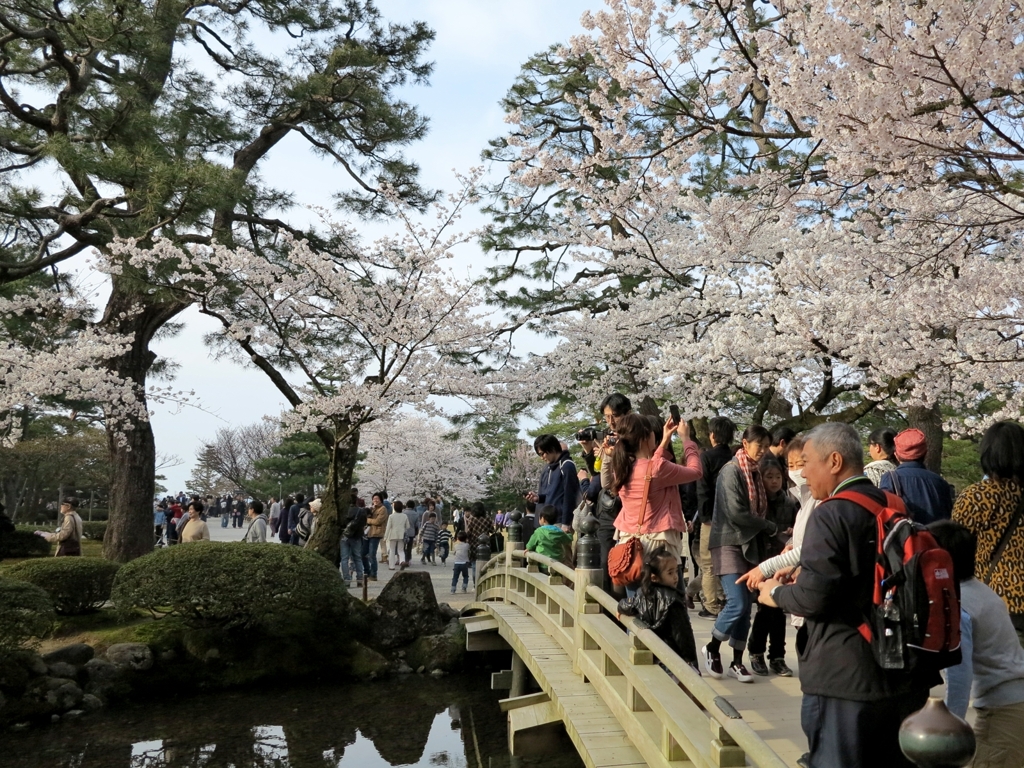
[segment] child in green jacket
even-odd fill
[[[572,536],[564,532],[555,522],[558,514],[556,508],[552,505],[545,505],[539,512],[538,517],[541,524],[531,536],[526,546],[526,550],[535,551],[539,554],[571,566],[572,558]]]

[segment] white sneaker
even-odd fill
[[[728,675],[743,683],[752,683],[754,678],[742,663],[733,662],[728,669]]]
[[[709,676],[715,679],[719,679],[723,677],[723,671],[720,657],[716,658],[711,655],[706,646],[701,649],[703,655],[705,668]]]

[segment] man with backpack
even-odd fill
[[[925,704],[931,686],[941,683],[937,662],[912,660],[901,669],[881,667],[877,645],[890,635],[872,631],[878,588],[875,565],[878,552],[878,514],[892,512],[888,504],[903,505],[877,488],[863,475],[863,448],[857,431],[847,424],[825,423],[811,430],[803,450],[803,474],[815,499],[822,501],[808,521],[796,581],[784,584],[778,576],[760,584],[760,602],[806,619],[797,636],[803,697],[801,720],[810,747],[805,763],[813,768],[858,768],[862,766],[913,767],[900,750],[897,733],[903,720]],[[905,657],[910,651],[903,645],[895,650]],[[905,526],[911,523],[900,513]]]

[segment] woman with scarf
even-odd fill
[[[761,426],[753,425],[744,430],[741,446],[731,461],[722,468],[717,481],[709,545],[714,575],[719,576],[726,598],[726,604],[716,620],[711,641],[702,649],[707,673],[714,678],[722,678],[724,673],[720,652],[721,643],[727,642],[733,650],[733,659],[727,673],[741,682],[752,682],[753,678],[742,662],[749,632],[752,597],[746,584],[737,580],[766,558],[768,538],[779,533],[776,524],[767,518],[768,504],[758,463],[767,452],[771,442],[770,434]]]

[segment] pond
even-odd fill
[[[489,690],[489,676],[474,674],[435,679],[411,675],[378,682],[212,694],[178,699],[158,699],[94,713],[77,720],[0,736],[0,763],[6,768],[302,768],[386,768],[390,766],[426,766],[458,768],[541,768],[581,768],[582,763],[564,732],[542,757],[511,758],[507,749],[507,719],[496,703],[503,694]]]

